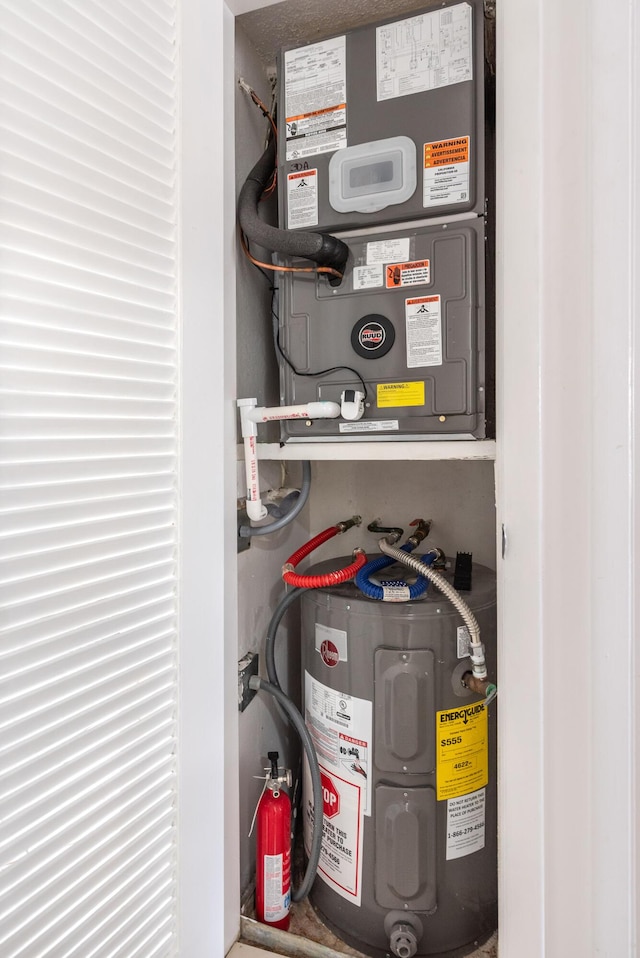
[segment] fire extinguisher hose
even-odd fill
[[[309,576],[299,575],[294,572],[295,567],[307,556],[322,544],[335,536],[360,523],[360,516],[355,516],[350,519],[339,523],[326,529],[314,537],[292,554],[283,567],[282,578],[287,584],[301,588],[319,588],[336,585],[351,579],[366,562],[366,556],[362,550],[356,549],[354,553],[354,561],[342,569],[319,575]]]
[[[323,801],[320,771],[314,745],[303,718],[295,705],[280,688],[263,680],[258,676],[252,676],[249,682],[250,687],[257,690],[261,689],[273,696],[283,709],[300,737],[308,762],[311,775],[314,815],[312,838],[308,862],[303,879],[299,887],[292,891],[292,901],[299,902],[307,896],[316,876],[321,850],[323,826]]]

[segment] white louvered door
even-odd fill
[[[146,958],[176,955],[176,846],[175,825],[177,413],[176,88],[175,3],[161,0],[0,0],[0,415],[0,955],[5,958]]]

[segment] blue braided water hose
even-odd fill
[[[371,576],[382,569],[394,564],[394,560],[384,555],[372,560],[359,569],[354,580],[356,585],[366,596],[379,601],[391,601],[384,588],[370,581]],[[410,601],[419,597],[425,592],[428,585],[428,580],[419,575],[415,582],[408,587],[408,595],[406,601]],[[421,561],[429,565],[437,558],[437,552],[433,551],[421,557]],[[402,551],[411,552],[415,546],[409,542],[401,547]],[[399,601],[396,597],[393,601]]]

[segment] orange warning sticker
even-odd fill
[[[346,110],[346,103],[340,103],[325,108],[312,111],[294,116],[287,117],[285,121],[289,124],[294,122],[317,117],[321,117],[339,110]]]
[[[459,163],[469,163],[469,154],[470,136],[463,136],[424,144],[424,168],[426,169]]]
[[[386,288],[390,289],[416,285],[427,285],[430,281],[430,264],[429,260],[390,264],[386,266]]]

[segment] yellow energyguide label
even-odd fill
[[[463,705],[436,712],[436,764],[437,800],[456,798],[477,790],[488,784],[488,735],[487,712],[482,702],[469,705]]]
[[[425,399],[425,386],[424,381],[382,384],[377,384],[377,408],[409,406],[420,406],[424,405]]]

